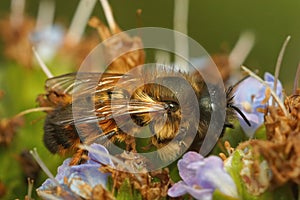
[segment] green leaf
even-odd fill
[[[111,176],[108,176],[106,187],[109,191],[112,191],[113,184],[113,180]]]
[[[116,199],[119,200],[129,200],[133,199],[133,194],[131,186],[128,179],[125,179],[120,188],[118,191],[118,193]]]
[[[130,183],[129,179],[125,179],[120,188],[118,191],[116,199],[119,200],[133,200],[131,199],[138,200],[142,200],[142,196],[138,190],[133,189]]]
[[[174,162],[170,165],[168,166],[169,170],[170,178],[171,176],[172,181],[177,182],[181,180],[181,178],[179,174],[179,171],[177,166],[177,162],[178,161]]]
[[[262,140],[266,140],[267,138],[265,125],[263,125],[259,127],[256,131],[254,135],[254,138]]]
[[[242,152],[237,150],[237,151],[234,152],[232,156],[231,164],[228,168],[227,166],[226,169],[233,179],[237,187],[238,193],[240,195],[244,193],[244,188],[242,184],[243,182],[240,176],[240,172],[242,168]]]

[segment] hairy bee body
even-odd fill
[[[48,93],[38,100],[42,106],[51,106],[55,109],[48,113],[45,121],[44,130],[44,142],[47,148],[53,153],[64,153],[70,150],[76,150],[78,144],[83,142],[88,144],[95,142],[102,143],[106,146],[107,141],[112,142],[124,142],[128,151],[136,151],[134,137],[139,136],[139,127],[143,127],[148,126],[151,134],[151,145],[159,149],[163,147],[168,146],[161,155],[164,160],[180,153],[181,145],[185,145],[182,140],[189,137],[188,129],[192,130],[197,132],[196,136],[191,138],[192,142],[190,149],[196,150],[200,148],[203,139],[206,133],[211,116],[212,106],[207,86],[199,73],[195,72],[191,73],[187,73],[174,70],[166,70],[162,69],[158,71],[142,72],[139,76],[105,73],[90,73],[68,74],[49,79],[46,83],[46,88]],[[192,95],[196,96],[197,101],[196,104],[190,100]],[[187,117],[183,117],[182,110],[185,110]],[[227,115],[233,114],[228,108]],[[197,119],[198,112],[200,112],[200,120]],[[227,99],[232,100],[229,93]],[[227,121],[224,126],[230,125]],[[132,87],[132,85],[138,85],[138,87]],[[132,126],[133,121],[136,126]]]

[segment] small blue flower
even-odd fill
[[[239,115],[237,115],[239,119],[242,128],[248,137],[252,137],[257,129],[263,124],[264,120],[264,114],[259,112],[258,113],[258,108],[266,108],[266,105],[263,105],[262,102],[265,98],[265,93],[266,87],[261,83],[253,77],[249,77],[239,84],[236,90],[234,95],[235,105],[241,110],[248,120],[252,126],[248,126],[243,118]],[[265,73],[264,77],[265,81],[269,86],[272,90],[274,87],[274,77],[269,73]],[[279,80],[277,83],[277,89],[276,93],[281,100],[282,98],[282,85]],[[267,104],[272,105],[272,96]]]
[[[99,171],[101,164],[113,165],[111,159],[101,157],[97,153],[89,152],[88,155],[90,159],[86,163],[78,165],[71,166],[69,165],[71,160],[70,158],[65,160],[62,165],[58,168],[58,172],[55,178],[59,184],[65,191],[69,196],[74,195],[70,197],[81,197],[86,199],[91,197],[91,192],[94,187],[99,184],[106,188],[107,178],[110,174],[105,174]],[[38,194],[44,199],[50,199],[54,197],[58,199],[63,199],[59,194],[53,193],[53,189],[57,186],[52,179],[48,178],[37,190]],[[92,144],[91,146],[94,150],[102,152],[108,154],[106,148],[101,145],[97,144]],[[49,193],[53,195],[54,196],[49,196]]]
[[[176,197],[181,196],[187,193],[197,199],[201,199],[210,200],[212,199],[213,192],[217,189],[222,193],[229,196],[234,197],[238,197],[236,185],[230,175],[225,171],[224,167],[223,162],[220,158],[216,156],[212,156],[205,158],[201,155],[195,152],[189,152],[184,155],[182,159],[178,161],[178,167],[180,176],[183,180],[173,185],[168,191],[168,195],[172,197]]]

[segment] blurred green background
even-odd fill
[[[225,48],[229,52],[242,32],[246,30],[254,31],[256,39],[255,44],[250,54],[244,64],[253,69],[259,69],[261,75],[266,71],[273,73],[279,51],[288,34],[292,37],[285,53],[279,78],[283,83],[287,94],[291,91],[296,70],[299,61],[300,37],[300,1],[292,0],[284,2],[280,0],[250,1],[233,0],[229,1],[219,0],[212,1],[196,0],[190,0],[189,15],[188,35],[197,41],[211,54],[221,52]],[[3,199],[22,198],[26,195],[27,185],[23,179],[19,164],[16,158],[21,150],[36,147],[42,158],[54,174],[61,160],[58,156],[51,155],[43,146],[42,140],[43,130],[42,131],[44,113],[36,113],[25,117],[26,121],[24,126],[18,130],[12,144],[6,147],[0,147],[0,179],[5,185],[7,189],[7,194]],[[0,89],[5,91],[5,95],[0,102],[0,118],[8,118],[23,110],[37,106],[35,100],[38,94],[43,93],[46,76],[38,69],[27,69],[4,57],[3,53],[4,46],[1,42],[0,69]],[[141,26],[163,27],[173,29],[173,16],[174,0],[109,0],[117,22],[124,31]],[[63,24],[68,27],[79,0],[66,0],[62,1],[56,0],[56,8],[55,21]],[[39,0],[27,0],[26,5],[26,14],[34,18],[37,14]],[[60,62],[55,62],[48,64],[55,75],[59,75],[63,72],[71,72],[69,67],[61,69]],[[0,7],[0,16],[2,20],[10,11],[10,0],[1,0]],[[93,14],[104,20],[103,10],[98,2]],[[136,16],[136,9],[142,9],[141,24]],[[45,178],[42,172],[42,176],[34,186],[40,185]],[[90,27],[87,31],[93,31]]]

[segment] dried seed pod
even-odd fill
[[[300,145],[299,147],[300,139],[300,95],[293,95],[289,96],[285,99],[285,106],[288,111],[288,116],[285,115],[280,108],[272,106],[268,106],[268,112],[265,116],[265,124],[266,128],[267,140],[251,140],[243,143],[238,147],[241,148],[250,145],[255,155],[261,155],[267,161],[268,165],[272,172],[271,186],[276,187],[280,186],[290,181],[300,184]]]
[[[12,141],[15,135],[18,128],[23,125],[24,122],[22,117],[14,117],[10,119],[1,119],[0,122],[0,146],[5,146],[9,145]]]

